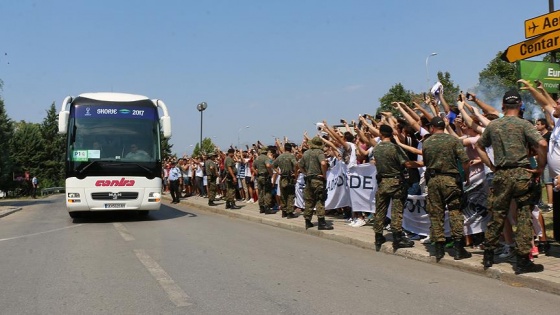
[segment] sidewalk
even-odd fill
[[[560,295],[560,245],[553,243],[548,256],[541,254],[535,259],[535,263],[544,264],[544,272],[516,275],[513,270],[513,264],[508,262],[500,262],[496,255],[494,266],[486,270],[483,269],[482,262],[483,250],[466,249],[474,254],[472,258],[456,261],[451,257],[452,250],[446,250],[446,255],[439,263],[428,253],[434,251],[433,246],[415,241],[415,247],[397,250],[394,254],[407,258],[478,274],[500,280],[512,286],[525,287]],[[182,199],[179,205],[170,205],[170,197],[168,193],[164,197],[164,203],[170,206],[185,206],[264,224],[325,238],[371,250],[373,255],[388,254],[393,255],[390,233],[387,242],[383,245],[380,253],[374,252],[374,233],[371,225],[360,227],[349,227],[343,219],[327,216],[326,220],[332,223],[334,230],[326,231],[317,231],[317,216],[313,217],[314,228],[305,230],[303,217],[292,219],[282,218],[280,211],[275,214],[266,215],[259,213],[258,204],[235,202],[242,209],[234,210],[225,209],[225,201],[216,201],[217,206],[211,207],[207,205],[209,199],[200,197],[190,197]]]

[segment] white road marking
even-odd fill
[[[173,280],[159,265],[156,261],[151,258],[145,251],[141,249],[133,250],[140,261],[147,269],[153,277],[157,280],[159,284],[167,294],[170,300],[178,307],[187,306],[192,305],[188,301],[189,297]]]
[[[78,227],[83,225],[81,224],[76,225],[68,226],[51,230],[35,233],[29,234],[13,237],[0,239],[0,242],[3,241],[13,240],[16,239],[39,235],[63,230]]]
[[[114,226],[119,233],[125,241],[134,241],[135,239],[132,235],[126,228],[123,224],[119,223],[113,223]]]

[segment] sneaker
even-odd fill
[[[391,231],[391,226],[392,225],[388,224],[382,229],[389,231]]]
[[[531,250],[531,253],[534,258],[538,258],[539,252],[539,251],[538,247],[534,246],[533,246]]]
[[[430,244],[431,242],[430,236],[427,236],[427,237],[421,240],[420,243],[425,244]]]
[[[530,261],[533,262],[534,262],[534,258],[532,252],[533,251],[531,251],[528,256]]]
[[[255,203],[255,202],[253,198],[252,198],[248,200],[248,203]]]
[[[360,218],[358,218],[354,224],[353,223],[352,227],[360,227],[365,225],[366,223],[366,221],[364,219]]]
[[[502,250],[502,252],[497,256],[502,260],[508,260],[515,256],[515,250],[512,245],[505,245]]]
[[[355,223],[356,225],[357,220],[355,219],[351,219],[350,218],[349,223],[346,224],[349,226],[354,226]]]

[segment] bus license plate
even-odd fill
[[[105,208],[109,209],[120,208],[124,208],[125,206],[125,204],[123,203],[106,203],[105,206]]]

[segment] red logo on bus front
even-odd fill
[[[135,182],[134,180],[127,180],[124,178],[119,179],[121,180],[100,180],[96,181],[95,186],[134,186]]]

